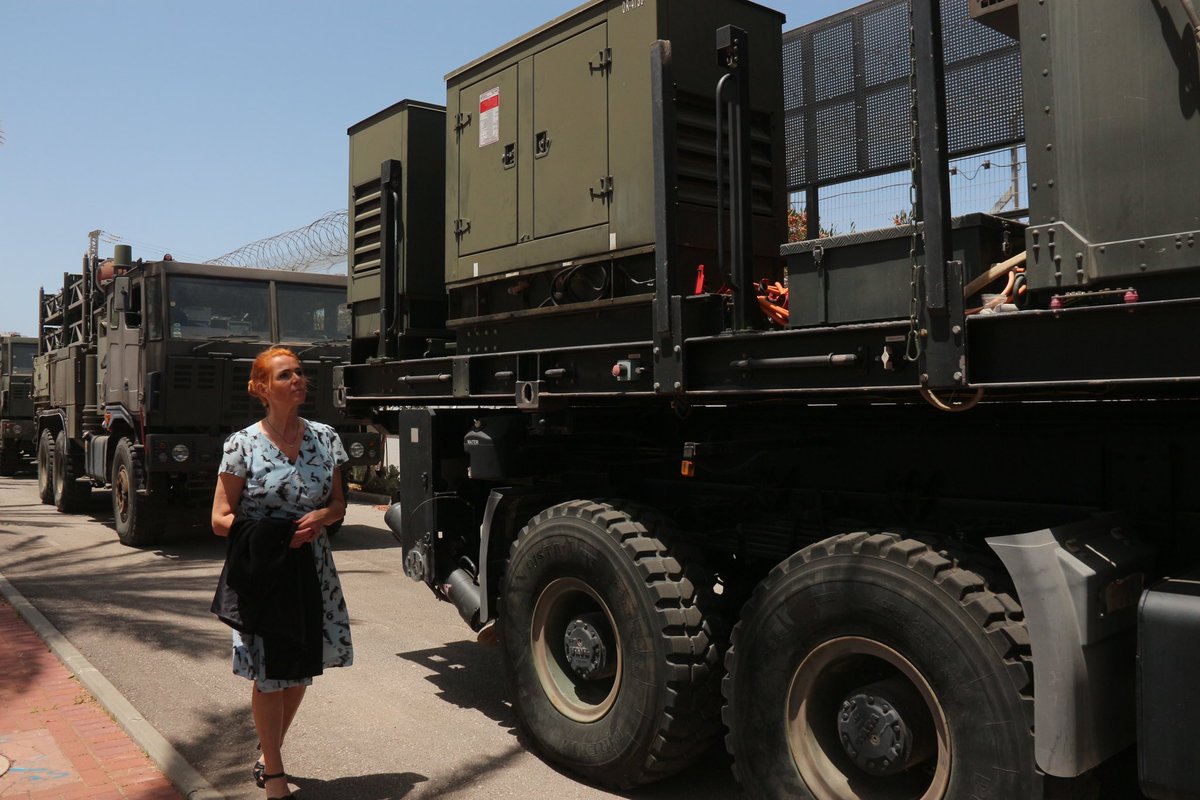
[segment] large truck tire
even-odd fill
[[[120,542],[126,546],[141,547],[155,544],[160,540],[165,528],[166,488],[149,484],[149,493],[145,495],[138,494],[137,487],[143,485],[144,477],[140,455],[128,438],[122,437],[116,446],[111,467],[111,480],[114,523]]]
[[[650,515],[632,514],[605,503],[583,500],[554,505],[531,520],[514,541],[501,590],[498,626],[505,676],[521,727],[544,757],[600,785],[625,788],[654,781],[680,771],[709,749],[720,735],[720,652],[712,577],[696,558],[679,558],[671,547],[668,527]]]
[[[983,578],[921,542],[890,534],[857,533],[834,537],[808,547],[777,566],[758,587],[733,632],[724,685],[727,744],[738,780],[753,798],[811,798],[815,800],[953,800],[970,797],[1043,798],[1043,782],[1034,760],[1032,661],[1022,610],[1011,596],[989,587]]]
[[[82,461],[80,455],[72,451],[65,431],[60,431],[56,436],[53,463],[54,489],[54,500],[56,508],[63,513],[76,513],[85,509],[92,490],[89,484],[80,482],[76,479],[83,476]]]
[[[54,474],[54,459],[55,441],[53,432],[48,429],[42,432],[39,438],[36,461],[37,465],[38,493],[40,501],[46,505],[55,505]]]

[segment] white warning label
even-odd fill
[[[485,147],[497,143],[500,138],[500,89],[496,87],[485,92],[480,96],[479,107],[479,148]]]

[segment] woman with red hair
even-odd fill
[[[319,667],[291,672],[280,678],[282,658],[271,668],[267,663],[267,653],[282,653],[269,636],[233,631],[233,672],[253,681],[251,709],[263,756],[254,766],[253,777],[269,798],[291,798],[281,753],[282,743],[314,674],[327,667],[349,666],[353,659],[348,613],[324,528],[344,518],[345,502],[338,467],[349,459],[337,434],[330,426],[302,419],[298,412],[308,393],[302,365],[292,350],[275,346],[259,354],[252,367],[247,390],[265,406],[264,419],[231,435],[225,445],[213,503],[212,526],[217,536],[240,536],[248,522],[283,523],[291,538],[280,543],[286,557],[288,548],[311,548],[320,590],[322,638]],[[227,571],[246,564],[231,565],[227,559]],[[301,607],[287,612],[302,615]]]

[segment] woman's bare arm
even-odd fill
[[[214,534],[223,537],[227,537],[235,517],[234,501],[240,498],[245,484],[245,478],[224,472],[219,474],[215,491],[211,519],[211,523]]]

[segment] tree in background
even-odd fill
[[[806,211],[788,207],[788,242],[795,242],[803,241],[808,239],[808,216]],[[837,235],[836,229],[831,226],[820,228],[817,238],[828,238]],[[850,231],[855,231],[855,225],[851,222]]]
[[[797,211],[796,209],[789,207],[788,214],[788,242],[796,242],[806,240],[807,236],[808,220],[806,211]]]

